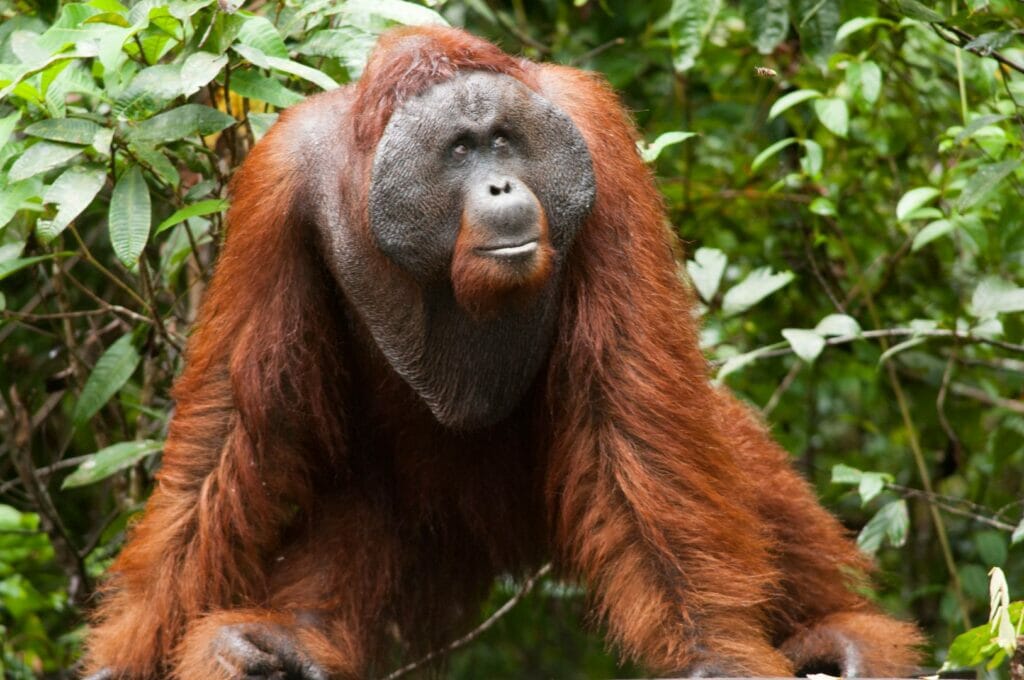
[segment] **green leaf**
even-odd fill
[[[0,118],[0,148],[3,148],[20,119],[20,112],[16,111],[3,118]]]
[[[82,152],[82,148],[65,144],[46,141],[40,141],[30,147],[14,162],[8,174],[8,180],[13,181],[19,181],[48,171],[61,166],[77,156]]]
[[[828,198],[819,196],[812,200],[808,208],[811,213],[823,216],[836,216],[837,214],[836,208],[833,202]]]
[[[909,515],[907,509],[906,501],[901,499],[889,503],[882,507],[860,532],[857,541],[859,547],[867,554],[874,555],[886,540],[892,547],[900,547],[905,544],[909,521]]]
[[[861,332],[861,328],[858,323],[853,317],[843,314],[830,314],[823,318],[815,327],[815,332],[823,336],[829,337],[834,336],[858,336]]]
[[[979,319],[1002,313],[1008,313],[1024,311],[1024,289],[996,276],[991,276],[982,280],[973,293],[968,312]]]
[[[861,64],[860,75],[860,87],[859,91],[865,102],[869,104],[874,104],[879,98],[881,91],[882,81],[883,75],[880,67],[874,61],[866,61]]]
[[[775,49],[785,38],[789,29],[789,23],[788,0],[743,0],[742,7],[744,18],[752,38],[752,42],[760,54],[765,55],[771,54]]]
[[[641,150],[641,156],[645,163],[651,163],[658,158],[664,149],[670,146],[680,143],[697,135],[697,133],[680,131],[672,131],[660,135],[648,146]]]
[[[958,144],[965,140],[970,138],[979,131],[996,123],[1010,118],[1010,116],[1001,114],[991,114],[976,117],[955,136],[954,143]]]
[[[405,25],[430,25],[449,26],[448,22],[437,12],[421,5],[400,0],[349,0],[345,9],[349,16],[361,14],[374,16]]]
[[[1016,170],[1024,161],[1018,158],[982,166],[971,175],[957,202],[957,211],[965,212],[985,198],[1000,182]]]
[[[861,470],[852,467],[845,464],[837,464],[832,467],[831,476],[831,482],[835,484],[858,484],[863,474]]]
[[[877,363],[880,366],[897,354],[925,343],[929,339],[926,337],[915,337],[892,346],[880,355]]]
[[[194,217],[220,212],[228,207],[228,201],[221,199],[208,199],[185,207],[178,210],[162,222],[154,231],[154,235],[158,234],[175,225]]]
[[[752,162],[751,167],[751,173],[757,172],[764,163],[776,155],[785,148],[800,141],[793,137],[791,137],[774,143],[759,153]]]
[[[822,170],[824,153],[821,145],[811,139],[803,139],[800,144],[805,148],[805,153],[801,160],[801,166],[805,173],[811,177],[815,177],[819,176]]]
[[[137,125],[130,133],[131,140],[147,143],[158,143],[175,141],[194,134],[207,135],[218,132],[236,123],[233,117],[214,108],[197,104],[187,104],[157,115]]]
[[[141,356],[133,344],[133,335],[129,333],[124,335],[111,345],[97,361],[72,411],[72,419],[73,427],[78,428],[92,418],[129,379],[141,360]]]
[[[0,187],[0,231],[8,224],[22,207],[26,200],[36,195],[42,183],[37,180],[24,180]]]
[[[181,70],[181,91],[184,96],[189,96],[197,92],[203,87],[210,83],[228,63],[228,55],[218,55],[207,52],[197,52],[192,54],[183,62]]]
[[[312,67],[291,60],[268,56],[267,60],[271,68],[293,75],[313,83],[326,91],[341,87],[336,81],[326,74]]]
[[[896,216],[898,221],[904,221],[907,216],[936,198],[940,195],[940,191],[933,187],[919,187],[907,191],[899,200],[896,209]]]
[[[260,100],[281,108],[289,107],[304,100],[302,95],[288,89],[277,80],[263,75],[252,69],[242,69],[232,73],[230,81],[230,89],[240,96],[252,99]]]
[[[109,210],[109,230],[112,246],[119,260],[127,267],[133,267],[147,242],[151,224],[151,208],[149,192],[141,170],[138,165],[133,165],[118,181],[113,190]]]
[[[720,7],[720,0],[673,0],[670,10],[663,22],[668,24],[669,35],[673,53],[673,65],[676,72],[683,73],[691,69],[696,63],[696,58],[701,52],[705,38]]]
[[[915,252],[934,240],[952,232],[956,228],[956,224],[953,220],[943,219],[939,219],[929,223],[916,234],[913,240],[912,247],[912,252]]]
[[[80,464],[76,470],[63,481],[61,487],[63,489],[78,487],[92,484],[107,478],[120,470],[130,467],[140,460],[163,449],[164,442],[156,440],[142,440],[118,443],[91,454],[87,460]]]
[[[0,262],[0,280],[4,279],[20,270],[37,263],[48,260],[73,255],[74,253],[67,251],[23,258],[19,258],[7,260]]]
[[[886,19],[878,17],[857,17],[847,21],[840,26],[836,33],[835,42],[837,44],[842,42],[851,35],[876,25],[892,25],[892,22]]]
[[[768,117],[769,121],[775,118],[794,106],[809,100],[819,98],[823,96],[819,91],[811,89],[800,89],[786,94],[781,97],[774,103],[769,112]]]
[[[826,344],[825,339],[815,331],[803,329],[790,328],[782,329],[782,334],[796,355],[806,362],[811,364],[820,355]]]
[[[827,66],[828,60],[834,50],[835,40],[840,20],[840,0],[791,0],[799,34],[802,51],[821,67]]]
[[[106,169],[95,166],[81,166],[71,168],[62,173],[46,191],[44,195],[44,202],[58,205],[58,212],[52,220],[38,220],[35,231],[43,243],[48,243],[66,228],[92,201],[106,182]]]
[[[686,269],[701,298],[710,305],[718,289],[727,264],[727,257],[722,251],[712,248],[703,247],[697,249],[692,260],[686,262]]]
[[[816,100],[813,104],[816,114],[823,125],[831,132],[840,137],[846,137],[848,130],[849,115],[847,106],[844,100],[836,98],[824,98]]]
[[[1016,545],[1024,541],[1024,518],[1018,524],[1012,533],[1011,538],[1011,545]]]
[[[764,354],[784,348],[787,343],[781,342],[759,348],[745,353],[730,357],[719,369],[715,379],[715,383],[720,383],[729,375],[752,363]]]
[[[893,482],[893,476],[886,473],[872,472],[864,472],[858,484],[858,493],[861,498],[861,505],[865,506],[883,491],[887,483]]]
[[[945,17],[941,14],[923,4],[917,0],[890,0],[887,4],[894,5],[897,11],[908,18],[931,23],[941,22],[945,21]]]
[[[365,66],[368,56],[376,42],[376,36],[372,33],[360,29],[354,26],[342,26],[336,29],[326,29],[318,31],[310,36],[306,41],[294,48],[298,53],[307,55],[332,57],[340,59],[350,76],[354,79],[360,76]]]
[[[786,285],[793,280],[794,276],[792,272],[773,273],[770,267],[762,267],[753,271],[740,283],[730,289],[723,298],[723,312],[727,317],[743,312]]]
[[[44,119],[25,128],[25,133],[37,137],[54,141],[80,145],[91,145],[97,133],[104,129],[99,125],[87,119],[73,118]]]
[[[288,50],[278,30],[270,20],[261,16],[246,16],[236,39],[243,44],[253,46],[266,55],[282,58],[288,58]]]

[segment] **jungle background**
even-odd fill
[[[526,57],[601,71],[621,94],[642,132],[641,152],[652,165],[688,259],[679,266],[703,300],[703,341],[713,374],[762,411],[796,463],[877,563],[878,598],[887,611],[919,622],[930,638],[927,663],[1005,676],[1021,623],[1024,565],[1024,5],[1019,0],[817,0],[673,1],[439,0],[423,5],[395,0],[258,1],[241,7],[226,0],[39,2],[0,0],[0,666],[6,678],[72,678],[91,594],[152,487],[172,405],[167,394],[223,236],[230,175],[284,107],[358,78],[377,34],[395,24],[441,23],[462,26]],[[480,621],[514,596],[522,600],[447,658],[441,674],[453,678],[601,678],[640,672],[617,663],[586,616],[586,596],[576,587],[542,578],[530,592],[511,580],[498,583]]]

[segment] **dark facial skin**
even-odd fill
[[[564,257],[594,203],[595,183],[589,150],[570,119],[520,82],[508,76],[467,71],[411,99],[394,113],[375,151],[369,193],[369,226],[378,258],[382,253],[401,274],[373,272],[367,264],[373,257],[349,234],[328,231],[328,248],[338,260],[330,263],[376,344],[392,367],[417,392],[440,423],[458,429],[474,429],[499,422],[516,408],[547,357],[556,320],[556,299]]]

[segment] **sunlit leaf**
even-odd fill
[[[952,220],[944,219],[938,219],[928,224],[915,235],[912,244],[912,252],[915,252],[929,243],[941,237],[954,231],[956,227],[956,223]]]
[[[857,540],[858,546],[867,554],[874,555],[885,541],[893,547],[900,547],[905,544],[909,523],[909,516],[905,500],[900,499],[887,504],[880,509],[861,531]]]
[[[861,332],[861,328],[857,321],[851,316],[844,314],[830,314],[823,318],[815,327],[815,331],[823,336],[858,336]]]
[[[823,96],[819,91],[811,89],[801,89],[786,94],[778,99],[772,106],[768,115],[768,119],[771,120],[793,107],[808,100],[819,98]]]
[[[27,149],[14,163],[10,169],[8,176],[10,181],[19,181],[64,165],[82,153],[83,148],[60,143],[45,141],[40,141]]]
[[[743,312],[786,285],[793,280],[794,276],[793,272],[784,272],[774,273],[770,267],[762,267],[753,271],[741,282],[727,291],[723,299],[722,312],[728,316]]]
[[[692,260],[686,263],[687,272],[700,296],[705,302],[710,303],[716,294],[727,264],[727,257],[718,249],[703,247],[697,249]]]
[[[896,216],[898,221],[904,221],[908,215],[936,198],[940,195],[940,191],[933,187],[918,187],[908,191],[899,199],[896,209]]]
[[[44,243],[49,242],[64,230],[93,200],[105,183],[107,175],[105,169],[97,166],[82,166],[71,168],[62,173],[47,190],[44,196],[44,202],[58,205],[58,212],[52,220],[39,220],[36,227],[36,233]]]
[[[674,131],[661,134],[648,146],[641,150],[641,155],[645,163],[650,163],[657,159],[665,148],[682,142],[693,137],[697,136],[695,132]]]
[[[782,330],[782,334],[796,355],[806,362],[811,364],[818,357],[826,345],[825,339],[815,331],[804,329],[787,328]]]
[[[834,98],[824,98],[815,100],[813,104],[816,114],[823,125],[831,132],[840,137],[846,137],[848,130],[849,115],[846,103],[842,99]]]
[[[977,318],[983,318],[1000,313],[1024,312],[1024,288],[1017,286],[1010,282],[998,277],[991,276],[984,278],[974,290],[969,308],[970,313]]]

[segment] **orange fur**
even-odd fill
[[[488,43],[454,29],[424,28],[394,31],[383,38],[359,84],[315,97],[285,113],[236,174],[227,242],[189,347],[157,488],[106,582],[87,643],[87,667],[127,679],[220,677],[210,648],[222,624],[255,623],[288,633],[302,650],[339,679],[377,674],[394,644],[410,655],[436,647],[469,624],[495,573],[525,573],[552,554],[565,577],[584,581],[612,644],[656,673],[695,670],[725,674],[785,675],[852,640],[864,646],[857,669],[864,674],[903,673],[912,666],[919,637],[913,627],[886,618],[848,586],[848,573],[868,570],[868,564],[748,409],[708,383],[689,294],[680,283],[660,196],[636,150],[634,128],[606,83],[589,73],[513,59]],[[597,202],[565,262],[558,332],[547,369],[511,417],[482,431],[454,433],[443,428],[381,356],[325,267],[303,209],[306,171],[297,154],[307,119],[336,117],[345,178],[340,191],[356,220],[352,228],[369,240],[365,211],[369,159],[392,111],[406,99],[462,69],[485,69],[517,77],[572,117],[593,153]],[[465,298],[487,310],[494,295],[474,272],[458,272],[458,256],[452,277],[465,283]],[[416,296],[416,289],[380,256],[365,264]]]

